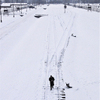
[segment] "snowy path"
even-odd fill
[[[62,80],[63,79],[61,69],[61,63],[63,60],[64,53],[66,48],[67,48],[71,34],[70,32],[73,26],[75,18],[75,14],[70,11],[68,11],[66,15],[67,21],[65,21],[65,18],[60,18],[63,16],[59,15],[61,14],[55,15],[50,16],[49,20],[50,23],[48,28],[50,28],[47,30],[51,30],[48,33],[47,39],[48,38],[47,54],[46,67],[46,79],[45,77],[46,82],[44,86],[45,86],[44,89],[44,100],[51,100],[49,99],[56,100],[61,100],[61,99],[65,100],[66,97],[65,94],[64,90],[65,88],[64,84]],[[50,75],[53,75],[55,78],[55,86],[53,91],[50,91],[50,88],[48,79]],[[59,34],[60,35],[58,39],[56,36],[58,36],[55,34]],[[59,33],[59,31],[60,29],[61,30],[60,32],[62,33]],[[54,13],[53,11],[52,14]],[[71,14],[68,14],[69,13]],[[60,27],[62,28],[59,28]]]
[[[0,87],[0,96],[1,100],[93,100],[95,97],[98,100],[98,94],[95,96],[92,95],[98,92],[97,88],[99,83],[98,76],[93,73],[94,77],[90,74],[85,75],[92,79],[89,82],[86,76],[81,74],[83,70],[89,72],[95,70],[98,74],[98,61],[96,56],[98,55],[97,49],[97,45],[98,39],[96,35],[94,35],[95,31],[98,36],[98,27],[92,27],[91,23],[85,24],[85,19],[87,22],[91,22],[96,26],[98,19],[98,13],[89,13],[82,9],[75,8],[69,7],[68,8],[65,14],[64,12],[63,5],[52,5],[48,6],[44,5],[39,7],[35,10],[29,10],[27,14],[21,18],[20,16],[16,16],[13,20],[12,16],[7,17],[6,15],[4,18],[4,23],[0,27]],[[50,92],[49,80],[48,80],[50,75],[53,75],[55,79],[55,84],[54,89]],[[85,44],[89,49],[89,42],[92,50],[90,53],[87,53],[87,61],[83,60],[84,62],[80,59],[86,59],[84,56],[84,51],[87,52],[87,48],[82,51],[83,45],[85,49]],[[90,60],[89,58],[92,54],[94,46],[95,48],[94,58],[97,60],[93,62],[95,63],[90,64],[88,61]],[[94,91],[90,92],[91,87],[85,87],[85,82],[89,83],[93,82],[93,85],[97,87],[93,89]],[[65,87],[65,82],[71,82],[74,87],[70,90]],[[39,18],[34,17],[35,14],[41,14],[46,15]],[[95,14],[94,18],[96,19],[95,23],[90,16]],[[72,33],[78,37],[76,38],[71,36]],[[96,41],[91,44],[93,38]],[[83,65],[88,63],[88,67]],[[46,6],[47,10],[42,9]],[[91,34],[89,37],[88,30]],[[82,65],[81,68],[77,65]],[[78,59],[82,62],[78,62]],[[81,47],[81,42],[83,44]],[[80,97],[84,97],[83,99]],[[85,15],[83,15],[86,14],[86,18]],[[88,29],[89,26],[89,30]]]

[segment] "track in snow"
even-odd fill
[[[48,39],[47,57],[47,59],[45,63],[47,64],[45,64],[46,68],[45,66],[46,70],[46,75],[44,76],[46,76],[44,85],[44,89],[43,100],[64,100],[66,99],[65,88],[64,84],[65,84],[63,79],[63,75],[61,67],[61,64],[63,61],[64,54],[67,47],[69,43],[70,37],[71,32],[70,34],[70,32],[73,26],[73,25],[75,18],[75,14],[70,13],[71,16],[67,25],[66,27],[66,22],[65,24],[64,20],[61,19],[60,16],[56,16],[59,21],[60,26],[62,27],[63,33],[59,41],[57,42],[59,43],[56,43],[55,30],[56,29],[55,26],[56,28],[55,24],[56,24],[54,16],[52,17],[54,18],[49,18],[53,20],[51,20],[51,24],[53,21],[52,27],[54,27],[53,30],[53,34],[52,38],[53,36],[54,48],[53,46],[54,50],[52,54],[50,54],[50,41],[51,43],[50,39],[50,35],[51,33],[49,32],[47,37]],[[55,85],[53,90],[51,92],[50,90],[49,81],[48,79],[50,75],[53,75],[55,79]],[[59,48],[60,52],[58,50]],[[50,25],[49,28],[51,27]],[[62,45],[61,47],[59,46]]]

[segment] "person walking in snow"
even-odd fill
[[[66,4],[64,4],[64,14],[66,12],[66,8],[67,8]]]
[[[54,85],[54,80],[55,80],[53,76],[52,75],[49,77],[50,85],[50,89],[51,91]]]

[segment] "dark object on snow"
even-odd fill
[[[54,86],[54,80],[55,80],[53,76],[51,75],[49,79],[50,83],[50,89],[51,91]]]
[[[43,8],[45,10],[48,8]]]
[[[67,8],[66,4],[64,4],[64,13],[66,13],[66,8]]]
[[[6,10],[3,11],[7,13],[8,13],[8,12],[7,8]]]
[[[29,6],[29,8],[33,8],[32,9],[36,7],[32,6]]]
[[[33,17],[39,18],[45,16],[49,16],[45,14],[37,14]]]
[[[25,15],[21,14],[19,15],[22,17]]]
[[[65,3],[64,7],[66,10],[67,7]]]
[[[68,84],[70,83],[66,83],[67,88],[71,88],[73,87]]]
[[[90,10],[91,12],[91,7],[89,3],[87,8],[89,12]]]
[[[18,7],[15,9],[20,10],[20,8]]]
[[[91,6],[88,6],[88,12],[90,10],[91,12]]]
[[[63,97],[61,98],[65,98],[67,97]]]
[[[76,37],[75,35],[71,34],[71,36]]]
[[[33,17],[39,18],[43,16],[40,15],[36,15]]]

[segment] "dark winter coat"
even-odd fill
[[[50,76],[49,81],[50,81],[50,85],[51,87],[54,86],[54,79],[55,81],[54,77]]]

